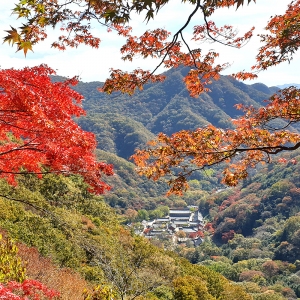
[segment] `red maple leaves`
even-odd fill
[[[11,69],[7,70],[0,70],[0,177],[5,178],[12,184],[16,183],[15,178],[17,174],[26,173],[34,173],[40,176],[46,172],[69,174],[81,174],[95,193],[102,193],[110,187],[101,180],[101,173],[112,175],[112,167],[96,161],[95,154],[96,142],[93,134],[84,131],[74,122],[73,118],[83,115],[84,111],[80,105],[83,97],[68,86],[78,83],[75,77],[64,82],[53,83],[49,76],[56,72],[44,65],[37,67],[20,70]]]
[[[28,279],[20,283],[13,281],[11,281],[4,285],[0,283],[0,299],[7,300],[30,300],[30,299],[34,300],[47,299],[51,300],[52,299],[56,299],[59,297],[59,293],[53,290],[49,289],[41,283],[34,280]]]

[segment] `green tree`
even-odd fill
[[[23,282],[26,277],[26,270],[21,260],[17,255],[18,251],[17,246],[8,238],[3,239],[2,235],[0,235],[0,283],[6,283],[12,281]]]
[[[140,210],[138,212],[137,220],[141,221],[146,220],[146,221],[149,220],[149,213],[144,209]]]

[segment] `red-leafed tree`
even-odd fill
[[[55,291],[49,289],[41,283],[37,281],[28,279],[20,283],[11,281],[6,284],[0,284],[0,299],[7,300],[44,300],[48,299],[50,300],[59,299],[59,293]]]
[[[13,11],[18,17],[23,17],[27,20],[20,29],[11,28],[4,40],[15,45],[26,53],[37,43],[47,37],[46,27],[59,25],[63,33],[52,46],[63,49],[67,46],[75,47],[82,43],[95,47],[99,47],[100,39],[91,33],[91,21],[95,20],[127,39],[121,50],[122,58],[131,62],[135,56],[146,58],[159,58],[160,62],[157,67],[150,71],[138,69],[128,73],[120,70],[111,70],[111,76],[104,84],[102,91],[109,93],[116,91],[132,94],[136,88],[142,89],[145,83],[165,80],[164,76],[155,74],[159,66],[163,65],[167,68],[183,65],[191,68],[184,80],[190,95],[195,97],[201,93],[208,91],[208,85],[212,79],[217,80],[220,72],[228,65],[215,64],[215,59],[220,54],[213,51],[205,53],[200,49],[192,49],[186,38],[187,27],[195,16],[200,14],[204,23],[193,27],[192,40],[199,42],[217,42],[232,47],[241,48],[252,36],[253,28],[239,37],[232,26],[217,27],[213,19],[215,12],[224,7],[236,6],[237,8],[246,3],[255,2],[255,0],[188,0],[182,2],[194,6],[190,14],[183,17],[183,24],[174,35],[164,29],[147,30],[141,37],[134,36],[130,24],[133,13],[144,14],[146,20],[155,19],[155,15],[160,13],[163,6],[171,7],[171,1],[167,0],[132,1],[118,0],[114,1],[98,0],[71,0],[67,2],[56,0],[42,0],[38,1],[22,0],[15,7]],[[222,130],[211,125],[194,131],[182,131],[169,136],[161,134],[150,145],[148,149],[137,152],[133,157],[141,173],[155,180],[163,176],[170,176],[171,192],[179,193],[188,187],[186,178],[196,169],[201,169],[225,162],[229,163],[223,173],[223,182],[229,185],[235,185],[248,175],[248,168],[253,167],[262,162],[269,162],[271,156],[282,151],[291,151],[300,147],[300,134],[288,130],[289,125],[300,120],[300,90],[290,87],[271,97],[265,108],[255,109],[251,107],[237,107],[244,111],[245,115],[233,121],[234,130]],[[300,44],[299,26],[300,18],[300,0],[290,2],[284,14],[271,17],[266,26],[268,33],[260,35],[262,45],[256,57],[257,62],[249,72],[241,72],[232,75],[241,80],[256,78],[258,72],[286,61],[291,61]],[[270,122],[276,119],[284,120],[286,125],[281,128],[273,128]]]
[[[76,123],[73,118],[83,115],[84,111],[81,106],[82,96],[69,87],[77,83],[75,78],[60,82],[51,82],[50,76],[56,72],[44,65],[33,68],[0,70],[0,177],[5,178],[12,184],[16,184],[16,174],[33,173],[40,176],[44,173],[81,174],[94,192],[100,194],[109,189],[108,185],[101,180],[101,174],[112,175],[112,166],[97,162],[95,155],[96,142],[93,134],[82,130]]]

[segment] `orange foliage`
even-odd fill
[[[191,95],[196,96],[207,90],[206,86],[211,80],[219,78],[219,72],[226,68],[227,64],[214,66],[215,59],[219,54],[211,51],[205,54],[199,49],[191,49],[185,39],[184,32],[194,15],[200,13],[204,18],[204,24],[194,27],[192,40],[199,41],[216,41],[228,46],[239,48],[249,41],[252,36],[254,27],[238,38],[237,31],[230,24],[218,28],[213,21],[208,19],[214,12],[222,7],[237,6],[244,4],[244,0],[203,1],[203,5],[200,1],[186,1],[194,5],[194,9],[188,17],[186,23],[172,36],[167,30],[159,28],[147,31],[139,37],[132,35],[132,28],[126,24],[130,23],[131,15],[135,13],[145,13],[145,20],[155,19],[154,12],[159,13],[161,8],[165,5],[170,5],[168,0],[133,1],[125,4],[121,1],[78,1],[72,0],[63,4],[56,0],[46,0],[41,3],[28,0],[20,0],[13,11],[17,16],[27,19],[27,23],[18,29],[11,27],[4,41],[17,46],[17,51],[22,50],[26,54],[34,45],[47,38],[46,28],[59,25],[63,34],[51,45],[63,51],[68,47],[76,47],[82,43],[98,49],[101,39],[91,33],[91,21],[94,20],[107,27],[109,32],[116,32],[128,40],[121,48],[122,59],[132,61],[135,56],[146,58],[158,58],[162,62],[152,71],[146,71],[138,69],[130,73],[119,70],[112,70],[111,77],[105,83],[102,90],[108,93],[115,91],[132,94],[136,88],[142,89],[142,86],[150,81],[154,82],[164,80],[162,76],[153,74],[161,64],[168,68],[183,65],[192,67],[190,74],[184,79]]]
[[[211,125],[191,131],[184,130],[169,136],[162,133],[158,135],[157,139],[151,142],[149,148],[145,150],[137,150],[132,157],[138,167],[138,172],[154,180],[164,176],[171,176],[169,183],[171,187],[169,192],[180,194],[188,188],[187,177],[195,170],[203,169],[224,162],[228,163],[223,172],[223,183],[234,187],[241,180],[248,176],[247,168],[254,168],[257,164],[271,161],[269,157],[282,151],[291,151],[300,147],[300,133],[291,132],[285,128],[274,128],[269,132],[268,122],[278,118],[284,120],[289,124],[300,121],[299,107],[300,101],[300,91],[294,87],[289,87],[271,97],[266,106],[258,109],[252,107],[236,106],[244,111],[245,115],[232,121],[235,129],[221,129]]]
[[[119,36],[127,39],[121,50],[122,59],[131,61],[136,57],[160,59],[160,63],[151,71],[139,69],[128,72],[112,68],[110,77],[104,84],[101,90],[109,94],[115,91],[131,94],[137,89],[142,89],[145,83],[164,81],[164,76],[154,74],[161,65],[170,68],[182,65],[191,68],[184,80],[190,95],[194,97],[209,90],[207,86],[213,79],[217,80],[221,71],[229,64],[215,64],[219,53],[211,51],[204,53],[200,48],[192,49],[184,36],[186,29],[195,15],[200,14],[204,22],[193,29],[192,40],[199,42],[217,42],[230,47],[240,48],[249,41],[253,34],[253,27],[241,36],[237,36],[237,31],[230,25],[218,27],[212,19],[215,12],[224,7],[236,6],[236,8],[256,0],[211,0],[199,1],[190,0],[182,2],[193,5],[193,9],[177,32],[172,35],[167,30],[159,28],[147,31],[139,37],[132,35],[133,28],[129,26],[132,14],[145,14],[145,20],[154,19],[163,6],[171,5],[169,0],[130,1],[125,3],[121,1],[79,1],[71,0],[62,4],[57,0],[47,0],[40,2],[28,0],[19,0],[13,11],[19,17],[24,17],[27,21],[19,30],[11,28],[4,40],[12,45],[17,44],[17,50],[29,51],[37,43],[46,38],[46,27],[63,24],[61,30],[68,34],[60,36],[53,46],[63,49],[67,46],[76,47],[82,43],[98,48],[100,40],[91,34],[91,21],[95,20],[107,27],[109,32],[117,32]],[[194,131],[181,131],[169,137],[161,133],[148,149],[137,151],[133,158],[139,169],[140,173],[154,180],[164,176],[169,176],[170,192],[180,194],[189,187],[186,179],[195,169],[202,169],[224,162],[228,163],[223,172],[223,183],[233,186],[248,176],[248,169],[262,162],[269,162],[271,155],[285,150],[290,151],[300,147],[300,135],[287,130],[288,125],[300,121],[299,100],[300,90],[290,87],[271,97],[265,107],[258,109],[239,105],[238,108],[244,110],[244,116],[232,121],[236,129],[224,130],[211,125]],[[271,18],[266,27],[268,33],[260,35],[262,44],[256,57],[257,62],[250,72],[242,71],[232,76],[242,80],[257,78],[257,72],[286,61],[290,62],[300,45],[299,25],[300,17],[300,0],[291,2],[284,13]],[[286,126],[282,128],[271,128],[269,122],[275,119],[286,120]]]
[[[239,279],[239,281],[251,281],[256,278],[259,277],[264,277],[264,275],[261,271],[251,270],[246,270],[248,271],[244,271],[240,274]]]
[[[256,2],[252,0],[227,0],[217,1],[213,0],[199,1],[190,0],[185,2],[193,5],[193,11],[188,15],[184,24],[173,36],[166,29],[147,30],[140,38],[131,34],[133,28],[127,25],[130,21],[133,14],[145,13],[145,20],[154,19],[156,14],[160,13],[161,8],[166,5],[171,5],[168,0],[133,1],[125,4],[121,1],[78,1],[72,0],[63,4],[56,0],[46,0],[41,3],[28,0],[20,0],[13,10],[15,16],[24,18],[28,21],[18,29],[11,27],[4,41],[17,46],[17,51],[22,50],[26,54],[36,44],[47,38],[46,28],[58,25],[63,33],[51,46],[63,50],[83,44],[98,48],[101,40],[91,32],[91,21],[94,20],[107,27],[109,32],[116,32],[121,36],[127,38],[127,42],[121,48],[122,59],[131,61],[136,55],[145,58],[158,58],[162,61],[152,72],[137,70],[129,73],[118,70],[112,70],[111,78],[104,84],[103,91],[110,93],[116,91],[132,94],[137,87],[141,89],[143,85],[149,81],[163,80],[159,75],[153,75],[159,66],[163,64],[167,67],[176,67],[181,64],[192,67],[192,73],[187,76],[185,81],[192,97],[206,91],[205,85],[209,82],[208,78],[216,78],[219,72],[225,68],[227,64],[214,66],[214,58],[219,54],[210,52],[203,56],[200,49],[191,49],[184,36],[184,32],[194,16],[200,13],[205,23],[194,26],[192,40],[203,42],[217,42],[231,47],[240,48],[250,40],[253,34],[254,26],[242,36],[237,36],[237,30],[230,25],[217,27],[214,21],[210,19],[219,8],[234,6],[238,8],[245,3]],[[300,0],[291,2],[285,13],[271,18],[266,27],[270,34],[260,34],[262,45],[257,56],[257,64],[252,68],[254,72],[262,70],[285,61],[290,61],[300,45],[299,30],[299,10]],[[242,80],[256,78],[256,73],[243,71],[233,75]]]
[[[214,229],[212,223],[207,223],[204,227],[204,229],[208,232],[212,234],[214,233]]]
[[[299,12],[300,2],[299,0],[297,1],[293,1],[289,4],[285,14],[281,15],[277,15],[271,18],[266,27],[266,30],[270,32],[270,34],[260,34],[261,40],[264,44],[259,50],[259,54],[257,56],[257,65],[253,67],[253,69],[264,70],[271,66],[277,65],[282,62],[286,61],[290,62],[293,58],[294,53],[297,51],[300,45],[300,41],[299,26],[300,16]]]
[[[26,271],[28,277],[41,282],[51,289],[56,290],[60,292],[60,299],[65,300],[73,299],[76,300],[83,299],[83,293],[84,289],[90,289],[89,284],[77,273],[69,269],[65,268],[60,268],[54,265],[50,258],[42,257],[39,253],[36,248],[30,248],[23,244],[18,244],[18,248],[19,250],[18,254],[22,261],[26,262]]]
[[[222,234],[222,241],[225,243],[229,242],[228,241],[233,239],[235,234],[235,231],[233,230],[228,231],[230,232],[226,232]]]

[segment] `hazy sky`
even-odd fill
[[[15,53],[15,49],[6,44],[0,44],[0,62],[1,68],[21,68],[25,66],[33,66],[45,63],[57,71],[58,75],[69,76],[79,75],[82,81],[104,81],[109,74],[109,67],[130,70],[139,67],[151,70],[156,63],[152,60],[137,59],[130,63],[121,61],[119,49],[126,41],[113,33],[107,33],[104,27],[94,24],[93,32],[101,38],[101,44],[99,49],[94,49],[84,46],[80,46],[76,49],[68,49],[63,52],[49,47],[59,31],[48,32],[50,39],[34,47],[34,53],[29,52],[26,59],[21,52]],[[213,19],[218,25],[230,24],[236,25],[241,35],[254,25],[256,29],[254,33],[255,37],[243,48],[238,50],[215,44],[202,44],[194,46],[205,50],[214,49],[220,52],[219,63],[228,62],[233,65],[222,74],[230,74],[244,69],[248,71],[255,62],[255,56],[259,47],[259,39],[256,35],[262,32],[270,16],[277,14],[283,14],[290,0],[256,0],[257,4],[253,3],[237,10],[225,8],[219,11]],[[148,28],[165,28],[173,33],[184,24],[188,15],[193,9],[179,0],[171,0],[172,4],[167,5],[153,21],[146,25],[140,15],[134,18],[131,25],[134,29],[135,36],[141,34]],[[260,73],[257,82],[262,82],[270,86],[288,83],[300,83],[298,72],[300,65],[300,56],[296,55],[291,64],[283,64],[277,67],[273,67],[269,71]],[[20,21],[16,22],[14,16],[10,13],[14,2],[7,1],[1,3],[0,40],[7,34],[3,31],[9,29],[9,25],[20,26]],[[200,12],[194,19],[192,24],[185,32],[185,38],[189,41],[192,25],[203,23]]]

